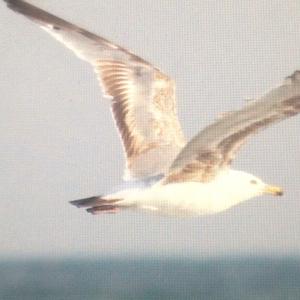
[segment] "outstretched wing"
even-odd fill
[[[168,174],[164,180],[166,183],[182,181],[201,181],[203,182],[211,180],[219,170],[229,165],[235,156],[237,152],[249,136],[274,123],[296,115],[300,112],[300,71],[296,71],[293,75],[289,76],[282,85],[272,90],[260,99],[252,102],[242,109],[225,115],[224,117],[207,127],[193,138],[183,149],[172,164]]]
[[[151,176],[165,172],[184,145],[184,137],[177,116],[175,94],[175,85],[172,79],[147,62],[123,48],[81,28],[46,12],[24,1],[18,0],[4,0],[11,9],[26,16],[36,23],[71,50],[80,58],[90,63],[94,68],[98,76],[105,95],[110,96],[112,112],[121,136],[126,155],[127,177],[139,178]]]

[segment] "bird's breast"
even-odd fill
[[[170,214],[209,214],[214,212],[214,199],[219,196],[208,186],[202,183],[192,182],[184,182],[186,183],[181,183],[162,185],[156,185],[141,192],[136,202],[139,207],[145,209]]]

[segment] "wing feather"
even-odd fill
[[[71,50],[80,58],[88,62],[94,67],[105,95],[111,97],[111,109],[121,136],[126,155],[127,177],[138,178],[152,176],[165,172],[185,143],[182,131],[177,117],[175,93],[175,84],[171,79],[146,61],[127,50],[111,42],[51,14],[22,0],[4,0],[11,9],[26,16],[36,23]]]
[[[166,183],[190,180],[203,182],[211,180],[219,170],[228,166],[234,158],[237,152],[249,137],[272,124],[296,115],[300,113],[300,71],[296,71],[293,75],[289,76],[282,85],[272,90],[261,98],[248,104],[242,109],[226,115],[200,132],[186,145],[173,162],[168,174],[164,180]]]

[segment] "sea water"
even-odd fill
[[[48,260],[44,259],[22,260],[1,260],[0,265],[0,300],[6,300],[120,300],[135,299],[139,300],[162,299],[176,300],[195,299],[213,300],[217,299],[240,300],[283,300],[300,299],[300,258],[268,258],[256,257],[254,258],[224,258],[200,260],[183,258],[171,259],[153,259],[149,258],[141,259],[72,259]]]

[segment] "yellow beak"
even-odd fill
[[[277,186],[267,185],[264,191],[264,193],[273,195],[274,196],[282,196],[283,194],[283,190],[282,188]]]

